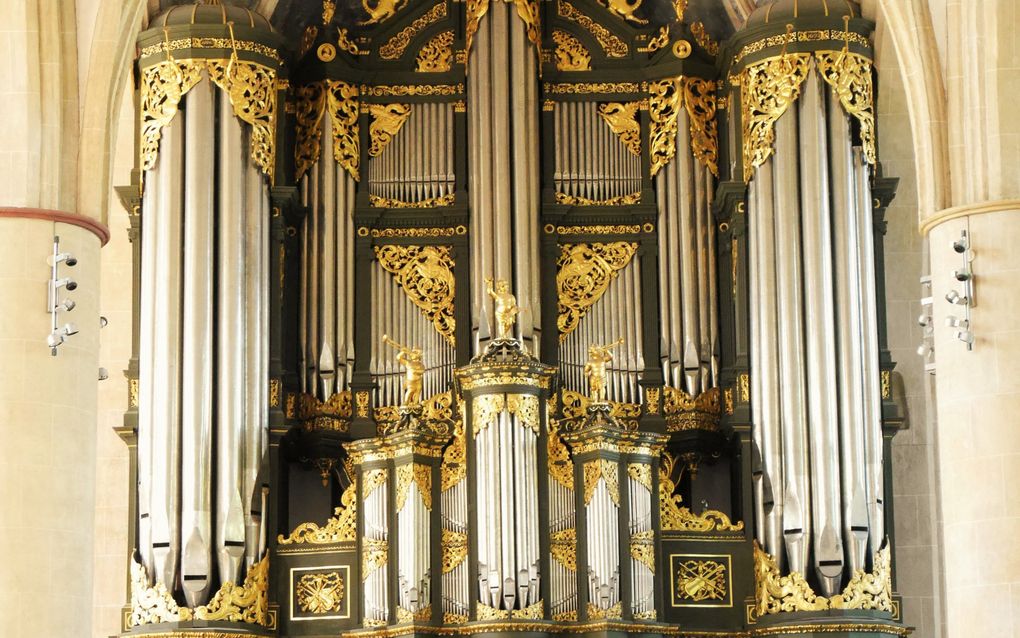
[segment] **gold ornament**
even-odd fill
[[[241,40],[229,37],[192,37],[160,42],[143,48],[139,56],[142,60],[156,54],[162,53],[165,58],[170,51],[188,49],[213,49],[251,52],[279,63],[280,58],[275,48],[258,42]]]
[[[546,233],[552,233],[554,232],[560,235],[618,235],[637,234],[641,232],[642,228],[640,225],[604,225],[582,226],[552,226],[551,224],[546,226]]]
[[[574,467],[567,449],[559,433],[559,427],[551,425],[547,442],[549,473],[551,478],[572,493],[574,489]]]
[[[349,38],[348,33],[348,29],[344,28],[340,28],[338,31],[338,38],[337,42],[338,48],[347,52],[352,55],[359,55],[360,51],[356,43]]]
[[[414,202],[410,202],[394,199],[385,198],[373,195],[369,196],[370,206],[377,208],[407,208],[426,209],[450,206],[454,204],[455,200],[455,194],[451,193],[446,195],[438,197],[430,198]]]
[[[641,7],[643,0],[600,0],[600,4],[606,7],[610,12],[626,21],[641,25],[647,24],[648,20],[642,19],[635,15],[635,11]]]
[[[561,391],[563,403],[563,416],[565,421],[573,421],[578,422],[584,418],[587,413],[587,409],[590,404],[588,397],[578,392],[565,389]],[[638,419],[641,414],[641,404],[612,401],[608,401],[610,408],[610,414],[622,425],[625,430],[634,431],[638,430]]]
[[[891,399],[891,372],[887,370],[883,370],[880,374],[881,394],[881,399]]]
[[[632,154],[641,157],[641,142],[640,125],[637,118],[637,114],[640,103],[636,102],[619,103],[615,102],[598,105],[598,113],[614,133]],[[639,198],[641,193],[636,193]]]
[[[414,348],[402,345],[398,343],[384,334],[382,339],[384,344],[398,349],[397,363],[405,369],[403,393],[401,407],[418,406],[421,402],[423,377],[425,370],[423,359],[423,351],[419,348]]]
[[[698,44],[708,53],[713,56],[718,55],[720,48],[719,43],[714,41],[701,21],[696,21],[690,25],[690,30]]]
[[[789,53],[782,56],[765,60],[748,66],[741,75],[741,94],[744,180],[749,182],[755,168],[764,164],[772,154],[775,135],[774,124],[800,95],[801,86],[808,74],[811,53]]]
[[[402,290],[433,324],[436,329],[451,345],[455,344],[454,296],[455,292],[454,261],[451,257],[451,248],[447,246],[400,246],[391,244],[375,247],[375,253],[379,264],[388,272],[394,275]]]
[[[524,609],[516,609],[512,610],[498,609],[491,607],[480,602],[476,603],[477,609],[477,620],[481,621],[504,620],[539,620],[543,618],[544,612],[544,601],[540,600]]]
[[[431,96],[450,96],[464,93],[464,84],[448,85],[436,85],[411,84],[407,85],[361,85],[362,94],[375,97]]]
[[[413,38],[430,25],[440,21],[447,16],[447,9],[446,0],[442,0],[434,5],[430,10],[416,19],[412,23],[390,38],[379,49],[379,56],[385,60],[396,60],[402,56]],[[379,0],[380,4],[384,2],[393,4],[396,0]]]
[[[363,501],[367,499],[375,490],[386,483],[388,478],[387,470],[383,468],[378,468],[364,472],[364,481],[362,497]]]
[[[336,58],[336,48],[330,43],[322,43],[317,49],[316,54],[319,60],[323,62],[329,62]]]
[[[797,31],[788,30],[786,33],[774,35],[752,42],[744,46],[734,58],[733,65],[737,64],[745,57],[761,51],[767,48],[783,46],[796,42],[805,42],[816,43],[824,41],[838,41],[844,43],[845,48],[850,42],[867,49],[871,49],[871,43],[868,38],[855,32],[840,30],[819,30]]]
[[[359,148],[357,86],[340,81],[327,80],[299,87],[296,91],[295,114],[295,155],[296,179],[300,179],[319,159],[321,146],[321,121],[327,110],[332,123],[334,160],[349,172],[355,180],[359,180],[359,169],[360,155]]]
[[[618,465],[615,461],[604,459],[595,459],[585,462],[583,469],[584,483],[583,490],[584,504],[589,504],[600,479],[605,481],[609,495],[618,508],[620,503]]]
[[[750,398],[749,379],[749,373],[742,373],[738,375],[738,385],[741,402],[749,402]]]
[[[313,44],[318,33],[318,28],[314,25],[308,25],[304,30],[298,49],[298,57],[300,58],[305,56]]]
[[[783,612],[826,610],[830,608],[830,599],[816,595],[801,572],[792,572],[786,576],[782,576],[774,557],[763,550],[755,539],[754,546],[755,590],[756,610],[759,618],[765,615]]]
[[[403,465],[397,466],[395,473],[396,477],[395,490],[396,488],[396,510],[398,513],[402,511],[405,505],[413,475],[413,469],[412,464],[408,463]]]
[[[468,539],[466,533],[444,528],[442,531],[442,573],[445,574],[451,572],[455,569],[467,558],[468,548]]]
[[[370,17],[366,20],[359,23],[363,25],[379,24],[394,16],[407,4],[407,0],[375,0],[374,4],[372,0],[361,0],[362,7]]]
[[[713,175],[718,176],[718,129],[715,117],[717,108],[715,94],[716,86],[715,82],[695,77],[688,77],[683,80],[684,104],[688,114],[692,151],[695,157],[709,169]]]
[[[667,426],[667,431],[672,432],[697,429],[714,431],[718,429],[721,416],[720,401],[720,392],[718,388],[712,388],[695,397],[691,397],[688,393],[681,389],[666,387],[664,391],[663,411]]]
[[[150,586],[145,568],[136,558],[132,558],[131,571],[131,610],[127,624],[128,628],[151,624],[191,620],[193,616],[191,608],[179,607],[173,597],[161,582],[156,582],[155,586]]]
[[[269,560],[268,554],[258,563],[249,569],[243,585],[239,586],[229,581],[224,583],[208,604],[195,608],[194,617],[199,620],[236,622],[269,626],[270,620],[268,609],[268,582]]]
[[[876,147],[874,105],[871,62],[864,56],[844,50],[838,53],[828,51],[815,53],[819,73],[831,87],[846,112],[857,119],[859,123],[863,152],[868,163],[873,165],[877,162]]]
[[[555,193],[555,199],[558,204],[577,206],[619,206],[636,204],[640,202],[641,196],[641,191],[618,196],[601,200],[590,199],[582,196],[569,195],[559,192]]]
[[[556,68],[560,71],[591,71],[591,55],[581,42],[568,32],[561,30],[553,30],[553,40],[556,45],[555,54]]]
[[[369,109],[373,119],[369,127],[371,144],[368,154],[372,157],[378,157],[399,131],[411,114],[411,105],[394,103],[386,105],[378,104],[370,104]]]
[[[133,378],[128,380],[129,408],[137,408],[139,405],[139,378]]]
[[[577,541],[575,528],[568,528],[551,533],[550,538],[550,552],[553,558],[570,571],[576,571],[576,553]]]
[[[660,388],[654,387],[656,388],[647,388],[645,391],[645,402],[646,408],[649,414],[658,414],[660,408],[659,404]]]
[[[874,571],[869,573],[862,569],[855,570],[849,582],[840,595],[831,597],[831,608],[836,609],[865,609],[870,610],[893,611],[891,553],[888,541],[874,556]]]
[[[559,16],[576,23],[593,35],[609,58],[622,58],[629,56],[629,47],[625,42],[596,21],[592,20],[588,15],[578,10],[567,0],[557,0],[557,11]]]
[[[454,40],[454,33],[451,29],[438,34],[426,43],[419,52],[417,58],[417,72],[446,72],[452,69],[453,54],[452,47]]]
[[[304,544],[329,544],[347,542],[354,542],[356,538],[356,520],[357,514],[356,483],[352,482],[344,491],[341,496],[341,507],[335,508],[334,515],[321,527],[315,523],[309,522],[300,524],[286,538],[280,533],[278,540],[278,545]]]
[[[408,228],[394,228],[372,229],[370,233],[373,238],[382,238],[409,237],[413,238],[432,237],[452,237],[456,235],[466,235],[466,226],[458,226],[454,228],[450,227]]]
[[[335,0],[323,0],[322,5],[322,25],[328,25],[333,20],[336,4]]]
[[[295,588],[295,593],[299,609],[303,612],[319,615],[342,610],[345,593],[345,586],[341,575],[337,572],[326,572],[328,573],[305,574],[299,580]]]
[[[495,306],[494,314],[496,319],[496,340],[507,340],[512,339],[512,332],[519,310],[515,296],[509,291],[509,282],[502,279],[494,280],[490,277],[485,279],[487,286],[487,294],[493,299]]]
[[[527,34],[529,41],[536,47],[537,58],[540,63],[543,58],[542,52],[541,41],[542,37],[539,4],[539,0],[512,0],[515,6],[518,14],[525,24]],[[539,77],[541,75],[541,64],[539,63],[538,68]]]
[[[568,95],[587,94],[639,93],[641,90],[641,85],[636,83],[626,82],[595,82],[593,83],[545,83],[543,87],[544,92],[548,94],[564,94]]]
[[[557,263],[558,316],[557,323],[561,342],[578,327],[580,321],[607,290],[620,271],[628,265],[636,252],[638,244],[633,242],[612,242],[614,243],[565,244],[561,246],[561,253]]]
[[[375,539],[366,537],[362,539],[362,580],[366,580],[373,572],[385,566],[388,559],[388,540],[384,539]]]
[[[629,546],[630,554],[632,558],[642,564],[653,574],[655,573],[655,559],[654,530],[650,529],[632,533]]]
[[[413,463],[413,480],[417,488],[423,503],[427,510],[431,511],[432,507],[432,469],[430,465],[419,463]]]
[[[709,560],[686,560],[676,564],[677,570],[674,596],[676,600],[692,603],[717,600],[726,600],[728,593],[728,582],[729,578],[727,565],[721,562]]]
[[[651,466],[646,463],[630,463],[628,466],[628,476],[634,481],[641,485],[650,492],[652,491],[652,481]]]
[[[464,428],[462,423],[459,419],[455,425],[453,437],[451,442],[444,452],[441,468],[441,490],[444,492],[452,488],[466,478],[466,444]]]
[[[592,404],[607,404],[606,388],[608,379],[607,367],[613,360],[613,356],[610,351],[624,342],[622,337],[615,342],[604,345],[591,344],[588,348],[588,358],[583,368],[583,373],[588,380],[589,388],[589,399]]]
[[[666,46],[669,41],[669,26],[662,26],[657,33],[657,35],[650,39],[648,45],[642,50],[643,52],[652,53]]]
[[[587,608],[589,620],[613,620],[622,618],[622,602],[618,602],[607,609],[605,609],[589,602]]]
[[[705,532],[716,530],[721,531],[739,531],[744,529],[744,524],[741,520],[734,524],[727,515],[717,510],[708,509],[697,515],[682,505],[682,497],[675,493],[676,485],[672,478],[677,461],[671,454],[663,453],[659,473],[659,490],[661,530],[666,531]]]
[[[682,101],[682,92],[679,86],[679,78],[659,80],[649,83],[649,108],[650,130],[649,138],[651,169],[652,177],[675,156],[679,111]]]
[[[488,10],[489,6],[489,0],[466,0],[466,7],[465,12],[466,16],[465,37],[466,44],[464,54],[464,63],[466,69],[474,37],[479,27],[482,18]]]

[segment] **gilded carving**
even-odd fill
[[[604,480],[610,496],[615,504],[619,507],[619,486],[618,463],[607,459],[593,459],[585,463],[583,467],[583,495],[585,505],[589,503],[600,480]]]
[[[323,116],[328,112],[332,127],[334,160],[350,173],[355,180],[359,179],[360,158],[358,132],[358,91],[357,86],[340,81],[325,80],[300,87],[296,90],[295,113],[296,124],[295,133],[295,162],[297,179],[301,178],[320,157],[321,147],[321,135],[320,128]]]
[[[664,391],[663,411],[667,426],[667,431],[672,432],[699,429],[713,431],[718,429],[721,415],[720,398],[720,392],[718,388],[711,388],[696,397],[691,397],[688,393],[681,389],[666,387]]]
[[[322,526],[312,522],[301,523],[286,538],[280,533],[278,540],[278,545],[304,544],[329,544],[345,542],[354,542],[356,538],[356,518],[357,514],[356,483],[352,482],[344,491],[341,496],[341,507],[334,508],[334,515]]]
[[[466,42],[464,54],[464,63],[466,68],[474,37],[479,27],[481,19],[488,10],[489,4],[489,0],[465,0],[466,8],[465,12],[466,16],[465,37]]]
[[[641,142],[640,125],[637,118],[637,112],[641,103],[635,101],[625,103],[613,102],[599,105],[598,112],[601,117],[631,153],[640,157],[641,153]],[[641,193],[636,193],[639,198]]]
[[[563,94],[567,95],[586,94],[605,94],[628,93],[639,93],[641,90],[641,85],[637,83],[627,82],[593,82],[591,83],[548,83],[544,84],[544,91],[548,94]]]
[[[718,55],[720,48],[719,42],[714,41],[701,21],[697,21],[690,24],[690,29],[697,43],[708,53],[713,56]]]
[[[872,80],[872,64],[866,57],[844,50],[840,52],[822,51],[815,54],[819,73],[831,87],[846,112],[858,120],[863,151],[866,159],[873,166],[876,162],[876,144],[873,87]]]
[[[229,581],[224,583],[208,604],[195,608],[194,617],[200,620],[214,621],[219,620],[268,626],[270,619],[268,611],[268,582],[269,560],[268,555],[249,569],[243,585],[239,586]]]
[[[550,233],[554,232],[560,235],[620,235],[637,234],[641,232],[642,228],[640,225],[597,225],[575,226],[556,226],[548,225],[545,232]]]
[[[830,598],[832,609],[865,609],[872,610],[893,611],[891,553],[888,541],[884,547],[874,555],[874,570],[870,573],[862,569],[855,570],[850,580],[841,595]]]
[[[609,58],[622,58],[629,56],[629,46],[621,39],[597,22],[593,20],[586,14],[578,10],[568,0],[558,0],[557,5],[558,16],[576,23],[593,35]]]
[[[436,329],[450,344],[454,345],[455,326],[454,309],[455,282],[453,270],[454,262],[451,256],[451,248],[446,246],[401,246],[391,245],[375,246],[375,253],[379,264],[388,272],[394,275],[402,290],[433,324]]]
[[[689,119],[692,152],[714,175],[718,176],[718,129],[715,117],[717,108],[715,94],[716,82],[695,77],[688,77],[683,80],[683,100]]]
[[[550,533],[550,552],[553,558],[565,567],[571,571],[576,571],[576,553],[577,541],[575,528],[569,528]]]
[[[513,0],[519,16],[526,25],[526,30],[529,41],[535,46],[539,62],[543,59],[541,43],[541,16],[539,6],[539,0]],[[541,75],[541,64],[539,64],[538,74]]]
[[[555,192],[555,199],[558,204],[577,206],[620,206],[636,204],[640,202],[641,196],[641,191],[636,192],[605,199],[598,200],[576,195],[570,195],[560,192]]]
[[[407,4],[407,0],[376,0],[373,4],[372,0],[361,0],[362,7],[369,16],[367,20],[361,22],[362,25],[379,24],[392,17]]]
[[[748,373],[742,373],[738,375],[738,385],[740,401],[745,402],[749,402],[750,398],[749,375]]]
[[[432,470],[431,466],[420,463],[413,463],[413,473],[412,477],[420,495],[423,503],[427,510],[431,511],[432,507]]]
[[[374,97],[433,96],[450,96],[464,93],[464,84],[447,85],[407,84],[409,85],[361,85],[361,94]]]
[[[133,378],[128,380],[128,388],[129,400],[128,404],[129,408],[137,408],[139,405],[139,379]]]
[[[809,71],[811,53],[788,53],[782,56],[765,60],[748,66],[741,75],[741,88],[743,159],[744,180],[749,182],[755,168],[762,165],[772,155],[775,136],[774,124],[800,95],[801,86]]]
[[[366,538],[362,538],[362,580],[366,579],[375,571],[386,565],[388,558],[388,540],[384,539]]]
[[[345,585],[341,576],[337,571],[324,573],[306,574],[301,577],[295,587],[295,593],[299,609],[303,612],[319,615],[335,611],[342,611],[345,592]]]
[[[589,602],[587,608],[589,620],[610,620],[622,618],[622,602],[618,602],[607,609],[598,606]]]
[[[159,53],[166,55],[175,50],[192,49],[212,49],[242,51],[254,53],[273,60],[279,62],[280,58],[275,48],[259,42],[242,40],[228,37],[192,37],[160,42],[143,48],[139,57],[143,59]]]
[[[660,408],[659,404],[660,392],[660,388],[654,387],[645,389],[645,403],[648,414],[659,414]]]
[[[792,572],[786,576],[782,576],[775,559],[761,548],[757,541],[754,541],[755,596],[758,617],[782,612],[826,610],[830,608],[830,599],[816,595],[801,572]]]
[[[655,574],[655,559],[654,530],[648,529],[632,533],[629,545],[630,554],[632,558],[645,566],[651,573]]]
[[[347,52],[352,55],[359,55],[360,50],[356,43],[349,38],[348,29],[344,28],[340,28],[338,31],[337,47],[340,49]]]
[[[476,603],[477,607],[477,620],[481,621],[504,620],[538,620],[543,618],[544,612],[544,601],[541,600],[523,609],[506,610],[493,608],[480,602]]]
[[[568,32],[561,30],[553,30],[553,40],[556,46],[555,55],[556,68],[560,71],[591,71],[591,55],[581,42]]]
[[[364,473],[364,483],[363,487],[362,500],[366,499],[378,488],[387,482],[387,473],[386,469],[380,468],[369,470]]]
[[[151,586],[144,566],[137,559],[133,557],[131,567],[131,610],[127,624],[127,628],[158,623],[191,620],[193,616],[192,610],[185,607],[180,607],[166,588],[160,581]]]
[[[572,493],[574,489],[574,480],[573,475],[574,467],[567,449],[559,433],[559,428],[551,426],[549,431],[547,444],[549,469],[550,477]]]
[[[465,226],[459,226],[455,227],[439,227],[417,228],[394,228],[372,229],[370,235],[374,238],[384,238],[409,237],[413,238],[434,237],[452,237],[456,235],[465,235],[467,231]]]
[[[570,390],[564,389],[561,392],[563,403],[563,416],[565,421],[579,422],[585,417],[590,401],[584,394]],[[638,419],[641,414],[641,404],[609,401],[610,413],[626,430],[635,432],[638,428]]]
[[[472,414],[473,432],[474,436],[491,425],[495,420],[498,414],[504,410],[505,406],[505,399],[503,394],[487,394],[474,397],[472,400]]]
[[[385,60],[396,60],[402,56],[413,38],[430,25],[440,21],[447,16],[447,9],[446,0],[440,0],[428,11],[416,19],[409,25],[393,36],[379,48],[379,56]],[[392,3],[396,0],[378,0],[381,2]]]
[[[644,463],[628,463],[628,476],[633,480],[651,492],[653,488],[652,483],[652,474],[651,465]]]
[[[371,144],[369,150],[369,156],[378,157],[397,134],[411,114],[411,105],[395,103],[393,104],[372,104],[368,107],[373,119],[369,127]]]
[[[357,407],[357,414],[358,418],[368,418],[368,411],[370,399],[370,394],[366,391],[358,391],[355,395],[355,400]]]
[[[395,471],[396,479],[395,487],[396,493],[396,510],[398,513],[402,511],[405,505],[413,475],[413,468],[411,463],[397,466]]]
[[[620,271],[628,265],[636,252],[638,244],[633,242],[612,242],[614,243],[566,244],[561,246],[561,253],[557,263],[558,316],[557,323],[561,341],[578,327],[580,321],[607,290]]]
[[[417,60],[417,72],[447,72],[452,68],[453,54],[452,47],[454,40],[454,33],[451,29],[440,33],[427,42],[418,53]]]
[[[540,432],[539,407],[539,400],[538,396],[531,394],[518,394],[512,393],[506,395],[506,404],[507,410],[510,414],[515,415],[519,423],[523,426],[532,430],[537,436]]]
[[[443,454],[443,460],[441,468],[441,490],[445,492],[466,478],[466,442],[463,424],[458,420],[455,425],[453,437]]]
[[[843,30],[820,30],[794,31],[790,30],[783,34],[773,35],[745,45],[734,58],[734,65],[738,63],[745,57],[761,51],[767,48],[777,47],[796,42],[842,41],[846,45],[852,43],[870,49],[871,44],[867,37],[857,33]]]
[[[466,533],[444,528],[442,531],[442,573],[446,574],[453,571],[467,558],[468,548],[468,539]]]
[[[676,600],[697,603],[705,601],[726,600],[728,593],[728,585],[729,577],[726,563],[710,560],[693,560],[680,561],[677,565],[674,596]]]
[[[405,208],[426,209],[450,206],[454,204],[455,200],[455,193],[450,193],[443,196],[430,198],[413,202],[409,202],[401,200],[381,197],[373,195],[369,195],[369,201],[371,206],[377,208]]]
[[[672,477],[678,461],[671,455],[665,452],[662,457],[659,473],[659,491],[661,530],[667,531],[706,532],[715,530],[722,531],[739,531],[744,529],[744,524],[741,520],[734,524],[726,514],[717,510],[707,509],[700,514],[695,514],[688,508],[681,505],[682,497],[675,493],[676,485]]]
[[[642,6],[643,0],[600,0],[600,4],[606,7],[613,14],[629,22],[640,25],[648,24],[648,20],[639,17],[634,13]]]
[[[887,370],[883,370],[880,374],[881,394],[881,399],[891,399],[891,372]]]
[[[649,83],[649,108],[650,130],[649,138],[651,169],[651,175],[655,176],[675,155],[679,111],[682,101],[682,92],[679,86],[679,79],[669,78]]]

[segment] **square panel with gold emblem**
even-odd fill
[[[314,620],[330,620],[350,618],[351,610],[349,599],[350,593],[350,569],[348,565],[296,567],[290,570],[290,594],[291,606],[290,621]]]
[[[727,554],[671,554],[669,558],[670,574],[671,605],[675,607],[733,607],[732,583],[732,565],[731,556]]]

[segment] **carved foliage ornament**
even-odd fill
[[[591,71],[591,55],[581,42],[568,32],[556,29],[553,33],[553,40],[556,46],[555,51],[555,60],[557,71]]]
[[[411,105],[395,103],[386,105],[380,104],[373,104],[369,106],[369,111],[373,119],[369,127],[371,144],[369,150],[369,155],[376,158],[392,140],[402,127],[411,113]]]
[[[468,539],[466,533],[444,528],[442,531],[442,573],[446,574],[453,571],[466,559],[468,550]]]
[[[755,168],[763,164],[772,155],[775,123],[800,95],[800,88],[810,69],[812,53],[787,53],[750,65],[744,69],[740,80],[743,124],[743,161],[745,181],[749,181]],[[844,50],[840,52],[822,51],[814,53],[819,73],[832,88],[846,112],[860,121],[863,150],[867,161],[873,164],[876,160],[875,145],[873,91],[870,62],[867,58]]]
[[[717,510],[707,509],[700,514],[695,514],[688,508],[681,505],[682,497],[675,493],[676,485],[672,477],[677,461],[672,455],[665,453],[662,457],[659,472],[659,489],[661,530],[666,531],[705,532],[716,530],[721,531],[737,531],[745,529],[742,520],[734,524],[726,514]]]
[[[639,102],[628,102],[626,103],[609,103],[599,105],[598,112],[601,117],[629,151],[636,156],[641,157],[641,144],[640,125],[637,118],[637,114],[640,104]]]
[[[356,490],[356,483],[352,482],[344,491],[341,496],[341,507],[337,507],[334,511],[334,516],[327,520],[326,524],[322,526],[312,522],[303,523],[299,525],[285,538],[281,533],[278,537],[278,545],[304,544],[329,544],[345,542],[354,542],[356,538],[356,517],[357,513]]]
[[[394,16],[406,5],[408,0],[367,0],[361,0],[362,7],[368,15],[368,19],[361,22],[362,25],[378,24],[383,22]]]
[[[453,346],[455,341],[454,296],[455,292],[454,261],[451,256],[451,248],[447,246],[408,246],[387,245],[375,247],[375,253],[379,263],[386,271],[394,275],[405,294],[424,314],[433,324],[436,329]]]
[[[539,434],[539,398],[535,395],[511,393],[507,394],[487,394],[474,397],[472,401],[472,413],[473,431],[475,436],[495,422],[497,416],[505,410],[511,415],[515,415],[521,425],[532,430],[535,434]]]
[[[630,553],[632,558],[644,566],[653,574],[655,573],[654,536],[654,530],[648,529],[632,533],[629,546]]]
[[[634,13],[643,5],[643,0],[600,0],[600,4],[606,7],[613,14],[629,22],[640,25],[648,24],[648,20],[639,17]]]
[[[557,262],[558,318],[557,323],[561,341],[578,327],[580,321],[594,304],[604,295],[613,279],[618,276],[618,272],[628,265],[636,252],[638,243],[626,242],[613,243],[565,244],[561,246],[561,253]]]
[[[345,593],[345,586],[342,578],[338,572],[329,572],[327,573],[307,574],[302,576],[295,587],[295,593],[300,611],[319,615],[342,610]]]
[[[568,528],[550,533],[550,552],[553,558],[570,571],[576,571],[576,553],[577,541],[575,528]]]
[[[618,507],[620,503],[618,464],[614,461],[603,459],[594,459],[585,463],[583,469],[584,490],[583,492],[584,502],[587,506],[590,501],[600,480],[604,480],[611,499]]]
[[[565,0],[557,0],[557,11],[559,16],[579,25],[590,33],[603,49],[608,58],[623,58],[629,56],[629,48],[627,43],[584,13],[575,8],[571,3]]]
[[[640,202],[641,196],[641,191],[636,192],[600,200],[592,199],[581,196],[570,195],[560,192],[555,193],[555,199],[558,204],[574,206],[620,206],[636,204]]]
[[[454,33],[451,29],[437,35],[424,45],[417,56],[417,72],[445,72],[452,69]]]
[[[379,48],[379,56],[385,60],[397,60],[402,56],[414,37],[415,37],[427,27],[447,17],[447,9],[446,0],[441,0],[425,13],[417,18],[409,25],[393,36]]]
[[[321,125],[323,116],[328,112],[332,129],[334,160],[350,173],[353,179],[359,180],[360,156],[359,146],[357,86],[341,81],[326,80],[299,87],[296,91],[295,113],[296,125],[295,158],[296,178],[300,179],[319,159],[321,150]]]
[[[251,126],[250,153],[252,162],[272,179],[275,166],[275,138],[277,101],[276,70],[258,63],[238,60],[235,53],[228,59],[169,59],[142,70],[140,97],[141,103],[140,164],[143,171],[153,168],[157,158],[162,128],[168,124],[176,114],[181,100],[201,79],[204,71],[212,82],[227,93],[235,116]]]
[[[466,478],[466,443],[463,424],[458,421],[455,426],[453,438],[450,444],[444,452],[441,470],[441,488],[444,492],[458,484]]]
[[[519,16],[525,24],[529,41],[536,47],[538,60],[542,60],[541,49],[541,22],[539,4],[539,0],[504,0],[508,3],[512,2],[516,7]],[[490,0],[466,0],[466,18],[465,37],[466,43],[464,61],[466,66],[469,58],[474,37],[477,32],[482,19],[489,9]],[[539,75],[541,75],[541,66],[539,65]]]
[[[713,174],[718,175],[718,130],[715,118],[717,107],[715,95],[716,82],[694,77],[682,77],[649,82],[650,149],[651,175],[655,175],[676,156],[678,122],[681,105],[688,113],[692,152]]]

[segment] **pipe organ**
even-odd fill
[[[118,191],[132,212],[136,330],[126,427],[136,438],[131,536],[136,547],[123,635],[387,636],[492,633],[674,635],[906,635],[893,576],[888,446],[903,418],[888,389],[892,363],[885,344],[882,258],[883,215],[897,181],[882,176],[875,141],[871,24],[854,1],[766,0],[736,32],[714,40],[702,7],[679,0],[456,0],[280,3],[272,17],[216,0],[168,4],[138,38],[138,178]]]

